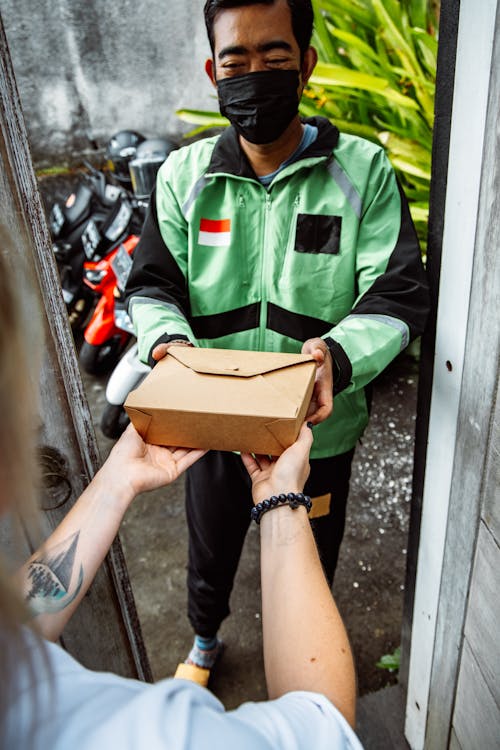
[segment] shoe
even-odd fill
[[[186,661],[178,665],[174,677],[178,679],[186,679],[195,682],[203,687],[207,687],[211,676],[212,671],[221,657],[226,645],[219,639],[215,648],[208,652],[204,652],[194,644]]]

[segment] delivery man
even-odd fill
[[[341,133],[326,118],[299,119],[298,102],[318,58],[310,43],[314,15],[310,0],[207,0],[204,11],[212,55],[204,67],[217,92],[221,111],[232,123],[221,136],[202,140],[172,153],[161,167],[127,287],[128,308],[136,330],[141,360],[153,364],[164,356],[172,342],[204,347],[308,353],[317,361],[316,383],[309,413],[315,435],[307,494],[315,498],[319,514],[311,521],[326,577],[331,585],[345,524],[345,510],[354,448],[369,420],[365,388],[424,328],[428,307],[428,292],[417,239],[408,206],[383,149],[365,140]],[[188,614],[196,639],[186,662],[210,670],[223,649],[217,634],[221,621],[229,614],[229,598],[252,508],[249,478],[238,455],[211,451],[187,472],[186,505],[189,531]]]

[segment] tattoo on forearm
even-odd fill
[[[76,550],[78,544],[79,532],[75,532],[72,536],[47,552],[46,555],[32,561],[28,565],[28,580],[32,583],[26,598],[33,616],[44,613],[55,613],[67,607],[77,597],[83,582],[83,567],[81,564],[76,582],[72,587],[71,583],[74,576],[74,566]]]

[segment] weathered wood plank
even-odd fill
[[[486,122],[480,199],[463,375],[447,532],[430,688],[426,740],[426,748],[446,747],[448,743],[453,705],[459,670],[459,661],[473,559],[484,490],[483,479],[487,469],[487,459],[492,450],[492,406],[495,402],[499,372],[499,348],[498,325],[500,266],[498,248],[500,244],[500,165],[498,159],[500,147],[500,36],[497,32],[494,39],[488,107]],[[500,30],[500,9],[497,4],[496,30]],[[464,747],[483,747],[480,743]]]
[[[470,591],[465,630],[465,635],[490,691],[500,707],[500,595],[500,548],[490,532],[482,522],[478,537],[476,557]]]
[[[62,298],[49,235],[30,156],[25,126],[6,39],[0,15],[0,189],[2,197],[0,204],[0,219],[11,231],[16,240],[16,256],[9,259],[13,280],[16,284],[23,266],[30,277],[40,307],[44,312],[44,324],[46,335],[43,364],[40,376],[40,442],[64,458],[70,495],[62,506],[43,514],[42,523],[45,536],[56,526],[69,509],[99,465],[99,456],[91,419],[79,374],[73,343]],[[119,539],[117,539],[105,563],[100,569],[93,585],[64,633],[64,643],[68,650],[88,666],[151,679],[151,673],[145,651]],[[35,312],[35,300],[28,294],[23,301]]]
[[[493,413],[491,437],[491,450],[488,458],[484,482],[484,505],[482,515],[484,521],[499,544],[500,540],[500,407],[500,379],[497,386],[497,391],[495,404],[493,408]]]
[[[459,742],[455,732],[452,730],[449,747],[448,750],[463,750]]]
[[[462,657],[460,675],[457,688],[457,699],[456,708],[453,719],[453,728],[460,746],[466,750],[498,750],[500,743],[500,709],[484,682],[484,678],[467,641],[465,639]],[[435,745],[431,747],[445,747]]]

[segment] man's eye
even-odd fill
[[[288,63],[288,58],[279,57],[281,58],[279,58],[275,57],[273,58],[267,59],[267,61],[266,61],[268,65],[279,65]]]

